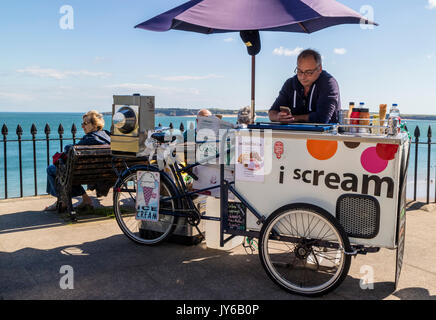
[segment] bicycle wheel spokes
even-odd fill
[[[122,230],[127,230],[131,235],[135,237],[139,237],[139,222],[136,218],[136,189],[137,183],[136,174],[131,174],[124,179],[119,189],[115,191],[114,198],[114,205],[115,213],[117,217],[124,227]]]
[[[114,208],[116,219],[123,233],[136,243],[145,244],[156,244],[164,240],[170,235],[174,228],[176,222],[175,215],[165,214],[165,212],[170,213],[175,210],[175,201],[170,188],[165,180],[161,180],[160,194],[160,198],[167,198],[159,203],[159,217],[158,221],[148,221],[138,220],[136,216],[136,200],[137,174],[135,171],[124,178],[119,188],[115,188],[114,199]]]
[[[282,287],[291,292],[306,295],[317,295],[325,292],[343,280],[344,272],[348,272],[349,264],[349,258],[344,253],[344,246],[343,237],[332,222],[321,214],[310,210],[300,209],[292,209],[277,213],[265,225],[261,235],[261,260],[265,268],[274,281]]]

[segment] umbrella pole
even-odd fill
[[[255,118],[255,55],[252,55],[252,63],[251,82],[251,123],[253,123]]]

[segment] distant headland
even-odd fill
[[[155,116],[196,116],[200,109],[177,108],[155,108]],[[214,114],[220,114],[224,116],[237,116],[238,110],[234,110],[217,108],[206,108]],[[255,114],[259,117],[268,117],[268,110],[258,110]],[[103,112],[104,115],[108,115],[113,114],[110,112]]]
[[[196,116],[199,109],[179,108],[155,108],[155,115],[163,117],[168,116]],[[436,120],[436,115],[431,115],[409,114],[400,114],[403,119],[430,121],[431,120]],[[217,108],[207,108],[214,114],[220,114],[224,116],[237,116],[238,110],[225,109]],[[268,110],[256,110],[257,117],[268,117]],[[111,115],[111,112],[102,112],[106,115]]]

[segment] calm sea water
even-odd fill
[[[63,136],[64,140],[63,145],[72,143],[72,135],[71,130],[74,123],[77,129],[76,138],[80,139],[84,134],[81,127],[82,113],[0,113],[0,127],[6,126],[8,130],[6,146],[7,150],[7,198],[20,197],[19,151],[16,131],[19,124],[23,131],[22,137],[23,196],[30,196],[36,194],[46,194],[46,186],[47,148],[45,129],[47,123],[50,128],[50,139],[59,138],[58,130],[60,123],[64,130]],[[418,198],[425,199],[426,193],[427,167],[427,145],[419,145],[418,150]],[[407,126],[412,135],[417,125],[421,131],[420,141],[427,141],[427,132],[429,127],[436,133],[436,121],[416,121],[408,120]],[[175,128],[179,128],[181,122],[187,129],[190,122],[195,121],[195,117],[156,117],[155,122],[167,127],[172,122]],[[4,146],[3,135],[0,135],[0,199],[5,198]],[[413,182],[415,145],[412,145],[410,158],[407,195],[410,199],[413,195]],[[435,193],[436,167],[436,146],[431,149],[431,188],[430,193],[432,202]],[[31,131],[33,123],[37,130],[36,139],[45,139],[35,143],[36,157],[36,172],[37,182],[35,191],[34,172],[33,145]],[[49,141],[49,162],[54,153],[60,150],[60,141]],[[105,129],[110,130],[111,116],[107,115],[105,119]],[[235,122],[237,118],[231,117],[224,117],[224,121]],[[268,121],[268,118],[257,118],[257,121]]]

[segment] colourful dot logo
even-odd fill
[[[379,173],[386,169],[389,161],[394,159],[398,149],[398,145],[387,144],[383,144],[379,143],[374,147],[370,147],[363,151],[360,160],[363,168],[367,171],[371,173]]]
[[[308,151],[311,155],[313,157],[318,160],[327,160],[334,156],[335,155],[337,151],[338,145],[337,141],[319,140],[307,140],[306,146]]]
[[[353,149],[357,148],[360,144],[360,142],[356,142],[344,141],[345,146],[348,148]]]
[[[283,154],[284,150],[284,146],[283,142],[279,141],[276,141],[274,145],[274,152],[277,158],[277,159],[281,159],[281,155]]]
[[[377,143],[376,150],[377,154],[381,159],[386,160],[393,160],[395,157],[395,153],[396,155],[399,146],[398,145],[388,144],[383,144],[379,143],[378,145]]]

